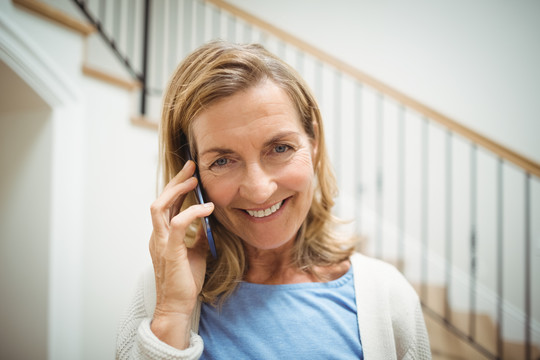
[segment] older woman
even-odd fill
[[[328,359],[419,359],[430,358],[429,345],[419,301],[413,289],[395,269],[381,262],[353,252],[353,244],[337,237],[333,232],[335,221],[331,213],[336,187],[325,149],[323,125],[318,107],[308,87],[293,69],[258,45],[235,45],[223,42],[212,42],[196,50],[179,65],[170,82],[165,97],[160,131],[161,159],[165,188],[151,207],[153,230],[150,243],[154,271],[143,277],[134,301],[119,330],[116,358],[211,359],[278,359]],[[209,216],[218,257],[211,256],[204,231],[197,230],[198,218]],[[193,193],[198,181],[194,174],[197,167],[207,203],[197,204]],[[188,160],[189,152],[195,161]]]

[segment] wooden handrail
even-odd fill
[[[95,30],[94,27],[67,14],[62,11],[56,9],[56,8],[41,1],[33,0],[11,0],[14,4],[21,7],[38,14],[46,18],[69,28],[85,36],[92,34]]]
[[[480,134],[466,127],[391,87],[370,76],[349,64],[273,25],[223,0],[204,0],[228,12],[261,29],[334,67],[340,71],[373,88],[385,95],[393,99],[424,116],[440,124],[476,144],[489,150],[498,156],[518,166],[527,172],[540,178],[540,164],[507,148]]]

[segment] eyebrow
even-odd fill
[[[286,138],[293,136],[299,136],[299,133],[296,131],[284,131],[275,135],[264,143],[263,148],[267,147]],[[203,156],[209,153],[216,153],[219,155],[227,155],[235,153],[232,149],[217,147],[213,147],[201,153],[200,156]]]

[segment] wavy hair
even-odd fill
[[[292,265],[319,278],[316,268],[337,264],[348,258],[354,249],[351,243],[339,239],[333,231],[338,221],[331,213],[337,191],[335,179],[325,147],[323,126],[320,111],[313,95],[304,81],[294,69],[258,44],[237,45],[222,41],[213,41],[197,49],[182,61],[172,75],[165,92],[160,127],[160,162],[163,184],[168,183],[182,168],[186,161],[184,154],[187,138],[195,161],[197,161],[197,151],[191,129],[194,120],[203,111],[217,101],[253,87],[269,79],[286,92],[296,108],[306,134],[318,142],[318,150],[313,160],[316,182],[312,203],[305,220],[298,231],[293,249]],[[219,256],[218,260],[208,257],[206,277],[201,296],[202,301],[213,303],[219,298],[223,299],[233,291],[237,283],[242,280],[247,270],[247,263],[242,240],[228,231],[211,215],[210,220]],[[188,245],[194,241],[198,223],[191,226],[185,239]],[[183,209],[197,202],[191,193],[184,202]],[[313,127],[315,122],[318,131]]]

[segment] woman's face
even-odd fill
[[[294,239],[310,208],[313,194],[314,180],[313,158],[317,149],[316,141],[308,137],[303,128],[295,107],[285,92],[271,81],[266,81],[254,87],[219,101],[203,111],[194,121],[192,130],[197,147],[200,177],[208,198],[215,204],[214,215],[227,229],[238,236],[248,245],[263,250],[278,248]]]

